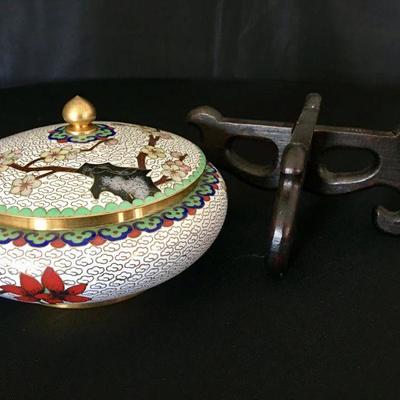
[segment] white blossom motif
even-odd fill
[[[41,181],[35,178],[35,176],[31,175],[26,175],[24,178],[20,179],[16,179],[12,182],[12,186],[10,192],[11,193],[17,195],[24,196],[28,196],[31,194],[32,190],[40,186],[41,185]]]
[[[153,159],[164,158],[166,157],[165,151],[161,148],[149,145],[145,145],[141,150],[141,152],[146,154],[149,158]]]
[[[0,154],[0,172],[3,172],[8,169],[9,165],[13,164],[20,156],[21,154],[21,150],[17,149],[15,150],[11,150],[1,153]]]
[[[171,179],[176,182],[181,182],[191,169],[191,168],[179,160],[169,160],[164,163],[162,171],[163,175]]]
[[[71,159],[75,157],[80,151],[79,149],[75,148],[74,149],[72,145],[67,145],[69,146],[60,147],[56,147],[52,148],[47,151],[41,153],[41,158],[43,158],[45,163],[51,163],[55,161],[62,161],[66,159]]]
[[[107,146],[113,146],[118,144],[119,143],[118,139],[112,138],[114,139],[109,139],[103,143]]]
[[[180,159],[186,156],[185,155],[185,154],[182,153],[177,151],[171,151],[171,157],[178,159]]]
[[[185,174],[187,174],[191,171],[191,167],[185,164],[183,161],[179,160],[173,160],[173,163],[179,167],[181,171],[185,172]]]

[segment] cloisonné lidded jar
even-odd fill
[[[126,299],[173,277],[195,262],[210,246],[220,231],[226,215],[227,199],[225,184],[219,172],[210,164],[197,146],[182,137],[158,129],[126,123],[108,122],[95,122],[95,110],[91,103],[77,96],[64,106],[63,116],[66,123],[30,130],[0,140],[0,296],[19,301],[65,308],[77,308],[106,304]]]

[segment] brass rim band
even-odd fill
[[[128,295],[98,302],[80,303],[71,303],[49,304],[40,304],[47,307],[63,309],[88,309],[116,304],[133,298],[143,293],[146,290],[141,290],[141,291]]]
[[[133,221],[159,212],[178,203],[190,194],[198,184],[202,175],[185,189],[168,198],[146,205],[139,207],[116,212],[91,215],[68,217],[35,217],[17,216],[8,214],[0,213],[0,226],[4,226],[9,227],[26,230],[53,231],[61,231],[95,227],[112,224],[118,224]]]

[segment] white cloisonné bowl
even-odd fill
[[[92,104],[77,96],[65,105],[63,115],[68,125],[64,124],[34,129],[0,140],[0,295],[7,299],[66,308],[78,308],[113,303],[133,296],[173,277],[195,262],[215,240],[224,222],[227,206],[227,195],[224,181],[218,171],[207,162],[201,150],[191,142],[177,135],[153,128],[131,124],[111,122],[94,122],[95,112]]]

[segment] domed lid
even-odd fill
[[[191,192],[204,171],[206,162],[204,154],[196,145],[177,135],[154,128],[119,122],[93,122],[96,116],[93,105],[77,95],[64,106],[63,117],[67,123],[30,130],[0,140],[0,224],[23,229],[54,230],[72,229],[128,221],[158,212],[178,202]]]

